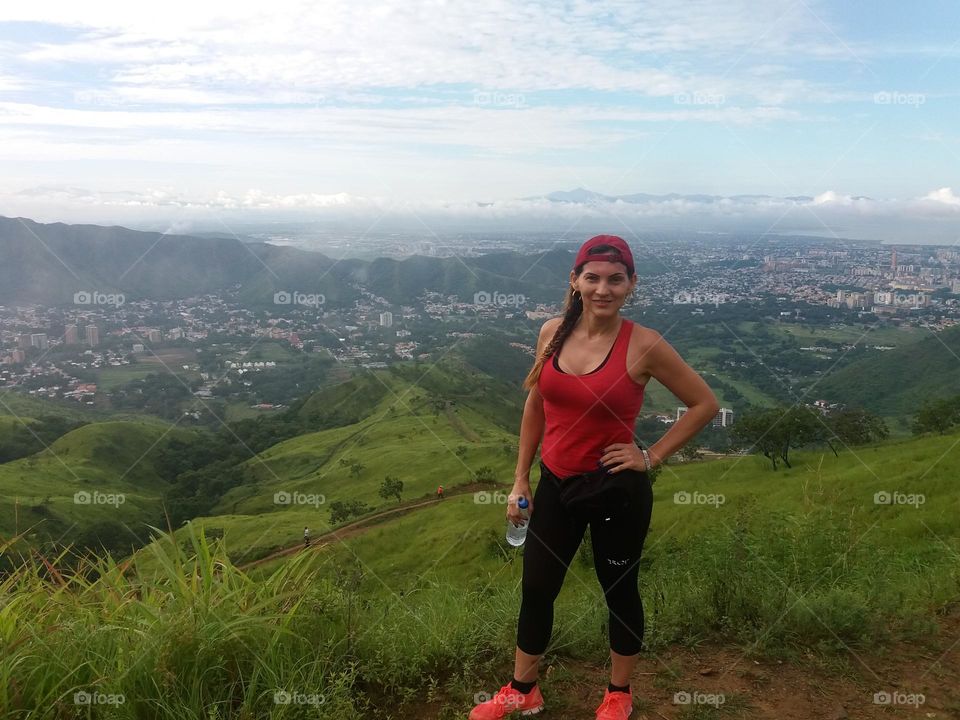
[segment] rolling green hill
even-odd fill
[[[121,227],[37,223],[29,219],[0,217],[0,255],[6,260],[0,270],[0,301],[70,303],[77,291],[123,292],[129,299],[186,297],[239,286],[241,301],[248,305],[271,306],[277,291],[323,294],[328,307],[350,306],[360,295],[356,283],[395,303],[406,302],[426,290],[455,295],[469,302],[476,291],[522,293],[530,299],[555,299],[557,285],[567,275],[573,252],[555,249],[540,257],[507,252],[476,258],[414,256],[401,260],[379,258],[370,262],[353,258],[334,260],[320,253],[259,242],[243,242],[234,237],[199,237],[136,231]]]
[[[654,486],[654,516],[647,545],[657,559],[697,552],[697,538],[733,532],[743,524],[759,527],[772,521],[787,536],[811,522],[809,542],[814,542],[814,520],[829,517],[843,526],[843,537],[852,542],[865,532],[858,555],[869,548],[879,558],[895,555],[914,558],[917,564],[951,561],[956,571],[957,591],[960,595],[960,556],[948,552],[960,546],[960,529],[954,519],[960,512],[960,488],[954,480],[960,473],[960,429],[949,435],[895,441],[853,448],[836,457],[831,453],[798,452],[793,468],[773,472],[761,457],[747,456],[670,466],[661,471]],[[430,574],[469,583],[499,571],[503,561],[504,506],[461,495],[390,521],[324,551],[336,555],[332,565],[355,562],[397,589]],[[916,506],[875,504],[874,494],[882,491],[924,495],[924,502]],[[724,495],[724,502],[715,507],[711,505],[677,504],[673,495],[680,492]],[[539,472],[534,468],[530,478],[535,491]],[[590,581],[592,570],[586,567],[584,578]]]
[[[925,400],[960,394],[960,326],[954,326],[934,335],[932,331],[923,339],[895,349],[874,354],[830,374],[817,384],[817,393],[843,403],[859,406],[881,415],[903,415],[915,412]]]
[[[41,452],[0,466],[0,534],[7,537],[29,530],[27,538],[32,544],[53,540],[70,543],[97,525],[127,526],[140,532],[144,522],[157,523],[160,518],[160,499],[166,485],[154,467],[155,454],[162,441],[191,436],[189,431],[148,423],[115,421],[89,424],[67,433]]]

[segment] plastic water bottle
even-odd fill
[[[528,500],[524,497],[520,497],[518,501],[518,508],[523,518],[524,518],[518,527],[514,525],[513,521],[508,518],[507,525],[506,539],[509,544],[513,546],[521,546],[525,541],[529,519],[529,515],[526,509],[529,505]]]

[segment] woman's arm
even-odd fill
[[[685,362],[671,345],[656,331],[650,330],[653,335],[653,342],[644,354],[644,363],[646,371],[671,391],[688,409],[680,419],[656,442],[648,448],[652,467],[659,465],[685,445],[713,420],[720,407],[715,395],[705,381]]]

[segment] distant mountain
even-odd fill
[[[524,294],[529,300],[556,300],[573,258],[572,251],[556,249],[537,257],[509,251],[468,258],[415,256],[399,260],[385,258],[369,261],[354,259],[333,260],[322,253],[216,235],[201,237],[136,231],[120,227],[36,223],[30,219],[0,217],[0,303],[23,302],[70,304],[76,292],[124,293],[127,301],[139,299],[176,299],[239,287],[242,301],[249,305],[270,305],[277,290],[324,294],[328,307],[351,306],[360,296],[360,286],[395,303],[409,302],[426,290],[452,295],[471,303],[476,292]]]
[[[872,353],[863,359],[831,373],[816,385],[816,394],[851,405],[855,405],[885,416],[912,414],[927,400],[960,394],[960,359],[960,326],[956,326],[924,339],[892,350]]]

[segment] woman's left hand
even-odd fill
[[[613,443],[604,448],[600,461],[609,473],[614,473],[625,470],[634,470],[645,471],[646,467],[641,450],[635,443]]]

